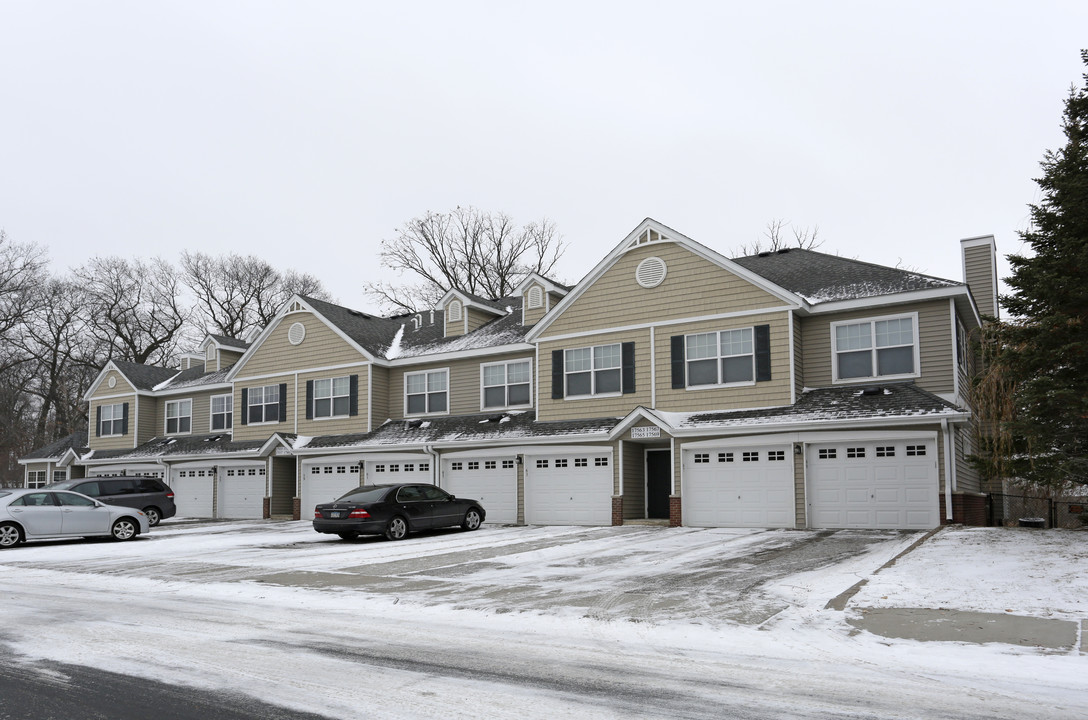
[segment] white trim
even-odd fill
[[[309,367],[286,371],[241,377],[234,377],[231,382],[235,384],[264,380],[271,378],[285,377],[302,373],[310,374],[315,373],[330,372],[343,369],[365,367],[374,363],[367,361],[362,361],[357,363],[351,363],[327,366],[313,367]]]
[[[540,446],[521,452],[522,455],[534,457],[545,455],[591,454],[596,454],[606,453],[610,455],[614,453],[614,448],[610,445],[556,445],[552,446]],[[443,456],[448,457],[450,453]]]
[[[773,307],[708,315],[696,316],[667,320],[660,320],[632,325],[602,328],[534,339],[536,343],[546,343],[613,333],[623,333],[651,328],[665,328],[671,326],[732,319],[746,317],[767,315],[798,310],[797,306],[777,306]]]
[[[227,389],[233,389],[232,383],[213,383],[215,384],[197,385],[187,385],[173,389],[169,388],[155,391],[149,396],[155,398],[162,398],[180,395],[192,394],[196,392],[202,393],[211,391]]]
[[[208,428],[209,433],[231,433],[233,436],[234,415],[233,400],[234,394],[231,392],[209,396],[209,405]],[[214,412],[214,400],[223,397],[230,398],[230,404],[231,426],[221,429],[214,429],[214,417],[217,413]]]
[[[377,453],[362,453],[327,455],[316,455],[305,457],[300,457],[300,465],[306,467],[342,462],[349,463],[357,462],[361,464],[365,462],[376,461],[418,461],[423,460],[428,461],[432,459],[430,455],[424,452],[418,453],[398,453],[381,452]]]
[[[748,387],[756,385],[756,356],[754,326],[747,326],[735,328],[721,329],[697,332],[683,334],[684,342],[684,355],[685,391],[696,391],[740,387]],[[689,363],[710,360],[716,360],[716,373],[719,379],[722,380],[722,361],[726,358],[746,357],[746,354],[725,356],[721,354],[721,334],[725,332],[734,332],[748,330],[752,349],[750,355],[752,380],[710,383],[695,385],[690,384]],[[715,342],[716,353],[713,357],[697,358],[691,361],[687,356],[687,338],[699,335],[712,335],[717,336]]]
[[[951,438],[951,430],[948,422],[942,422],[941,426],[944,437],[944,457],[945,475],[944,480],[946,519],[950,521],[953,519],[952,496],[954,489],[954,481],[955,465],[954,458],[955,448],[954,439]]]
[[[441,459],[451,459],[477,457],[486,458],[504,458],[508,459],[515,458],[519,453],[515,447],[506,447],[504,448],[493,448],[473,450],[457,451],[445,452],[441,454]]]
[[[534,398],[533,389],[533,358],[518,358],[479,364],[479,388],[480,412],[496,412],[509,409],[528,409],[532,407]],[[498,386],[485,386],[484,379],[485,368],[494,367],[501,365],[505,367],[511,364],[522,363],[529,363],[530,377],[528,383],[530,396],[527,403],[489,407],[485,406],[485,390],[489,387],[493,388]],[[508,389],[510,388],[508,367],[503,374],[506,379],[502,387],[507,389],[506,397],[509,399]],[[515,383],[519,385],[525,383]]]
[[[91,403],[95,403],[99,405],[106,404],[111,404],[102,402],[108,400],[114,400],[120,398],[136,397],[136,392],[130,391],[125,393],[103,396],[92,397],[88,402]],[[144,397],[151,397],[151,393],[145,393]]]
[[[917,311],[913,312],[858,318],[849,320],[833,321],[829,323],[829,334],[833,385],[843,385],[891,381],[921,377],[920,349],[921,333]],[[912,343],[914,372],[891,375],[877,375],[877,353],[879,348],[876,344],[875,323],[904,318],[912,318]],[[838,352],[836,346],[836,329],[841,326],[861,325],[866,323],[870,324],[870,345],[869,349],[872,362],[872,375],[861,377],[839,378]]]
[[[676,476],[676,437],[670,437],[670,444],[669,448],[670,452],[670,477],[671,483],[670,498],[677,495]],[[671,502],[670,504],[670,517],[671,515]]]
[[[330,377],[314,378],[309,381],[313,383],[313,396],[305,399],[307,405],[303,417],[309,412],[311,421],[318,422],[333,420],[341,420],[350,418],[351,394],[351,374]],[[317,382],[328,381],[330,385],[329,406],[330,414],[318,417],[316,408],[317,396]],[[335,400],[338,396],[347,398],[349,406],[347,414],[332,414],[335,406]],[[338,379],[346,379],[348,383],[348,391],[346,395],[334,395],[334,382]],[[296,372],[296,407],[298,395],[298,378]],[[296,411],[296,433],[297,431],[298,414]]]
[[[954,299],[950,299],[949,304],[951,335],[951,365],[953,369],[953,395],[958,398],[960,394],[960,372],[961,370],[958,358],[959,356],[958,326],[960,323],[956,313]]]
[[[371,367],[367,372],[367,412],[366,425],[368,433],[372,431],[373,415],[373,372]]]
[[[790,310],[787,315],[788,331],[788,353],[790,368],[789,378],[790,384],[790,406],[795,405],[797,400],[796,385],[797,363],[795,351],[795,341],[794,332],[795,318],[794,311]]]
[[[620,397],[623,393],[623,342],[612,342],[593,345],[562,349],[563,367],[563,400],[598,399],[603,398]],[[615,347],[619,348],[619,364],[615,367],[606,367],[599,370],[595,367],[596,349]],[[615,371],[619,373],[620,387],[619,391],[596,392],[596,373]],[[569,352],[575,352],[581,350],[589,350],[590,369],[570,372],[567,367],[566,356]],[[567,379],[570,374],[581,374],[588,372],[590,381],[590,393],[569,394]]]
[[[829,432],[811,430],[776,434],[762,434],[688,442],[682,444],[682,450],[693,450],[761,445],[762,446],[802,443],[807,445],[856,441],[897,440],[920,439],[937,442],[938,432],[933,430],[914,431],[904,430],[883,431]]]
[[[922,302],[965,295],[969,295],[966,285],[960,284],[943,288],[937,288],[887,295],[828,302],[806,307],[809,313],[815,315],[851,310],[872,309],[893,305],[900,305],[916,302]]]
[[[183,436],[193,434],[193,399],[190,397],[182,399],[166,401],[163,406],[164,417],[163,436]],[[185,402],[189,402],[189,410],[188,415],[182,415],[179,408],[177,418],[179,429],[182,417],[189,417],[189,430],[184,432],[179,430],[172,433],[168,431],[169,419],[169,408],[171,404],[180,405]]]
[[[423,369],[404,373],[402,377],[402,390],[403,418],[415,418],[434,417],[450,415],[451,411],[452,394],[450,366]],[[446,407],[445,411],[414,413],[408,411],[408,396],[407,383],[409,375],[427,374],[434,372],[446,372]],[[425,389],[423,393],[427,405],[426,396],[431,393]],[[420,393],[412,393],[416,396]]]
[[[650,364],[650,380],[651,392],[650,407],[655,409],[656,405],[656,344],[655,329],[652,325],[649,330]]]
[[[471,359],[517,352],[530,352],[537,346],[527,343],[518,343],[471,350],[466,350],[420,355],[407,356],[388,361],[374,363],[383,367],[396,367],[438,362],[450,362],[460,359]]]

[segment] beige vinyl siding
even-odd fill
[[[101,381],[90,398],[92,402],[100,398],[104,399],[126,393],[132,393],[135,389],[122,374],[112,369],[102,377]],[[115,387],[109,388],[109,381],[112,377],[115,381]]]
[[[921,375],[916,381],[919,386],[933,393],[954,393],[955,351],[952,342],[951,318],[947,299],[809,317],[802,320],[802,349],[804,361],[804,384],[809,387],[824,387],[832,385],[832,365],[831,322],[837,322],[918,313],[918,334]],[[880,379],[855,380],[853,383],[872,383]]]
[[[237,441],[265,440],[275,433],[295,433],[294,416],[296,406],[295,379],[293,375],[286,375],[281,377],[262,379],[245,382],[237,381],[234,388],[233,399],[234,413],[232,439]],[[247,407],[242,404],[241,395],[243,389],[286,384],[286,408],[285,419],[275,423],[262,423],[254,425],[243,424],[243,414],[247,412]],[[300,391],[304,392],[304,385]]]
[[[994,317],[997,310],[995,306],[993,294],[993,266],[991,258],[989,245],[977,245],[977,246],[965,248],[963,253],[964,257],[965,279],[981,315]]]
[[[236,384],[253,384],[250,379],[258,376],[277,375],[284,377],[297,370],[305,370],[316,366],[327,367],[362,362],[366,357],[312,313],[299,312],[289,314],[280,319],[277,325],[241,367],[235,380]],[[296,322],[302,323],[306,330],[304,341],[298,345],[291,345],[287,338],[288,330]]]
[[[166,435],[166,402],[182,401],[187,399],[192,400],[191,433],[182,433],[178,435],[193,434],[206,434],[210,432],[210,399],[212,395],[220,395],[229,394],[230,390],[221,390],[214,392],[205,392],[197,394],[160,397],[156,399],[154,428],[157,435]]]
[[[136,413],[138,396],[134,394],[128,394],[108,398],[92,399],[89,404],[88,427],[88,446],[94,450],[109,450],[133,448],[137,444],[137,437],[141,442],[151,438],[153,434],[146,434],[147,430],[139,426]],[[129,408],[128,432],[120,436],[98,437],[98,408],[103,405],[123,404],[128,402]],[[143,415],[150,415],[152,420],[146,423],[148,431],[153,424],[154,407],[149,399],[145,399],[143,405],[146,411]],[[114,391],[121,387],[120,381]]]
[[[624,519],[640,519],[645,517],[645,504],[646,500],[645,487],[645,460],[644,456],[645,446],[637,443],[625,442],[623,446],[622,460],[623,470],[622,484],[623,488],[622,509],[622,515]]]
[[[481,409],[481,365],[512,360],[532,360],[532,355],[522,351],[518,353],[505,354],[390,368],[388,372],[388,385],[389,391],[388,410],[390,418],[397,419],[405,417],[405,374],[431,370],[448,368],[448,395],[449,415],[476,414],[486,411]]]
[[[738,276],[674,243],[651,243],[636,247],[618,258],[615,264],[582,293],[544,332],[544,338],[555,336],[704,315],[742,311],[782,305],[782,301]],[[641,261],[654,255],[667,263],[666,279],[655,288],[645,289],[636,282],[635,271]]]
[[[224,349],[219,349],[218,366],[215,370],[222,370],[232,366],[242,357],[242,353]]]
[[[371,412],[369,431],[373,431],[393,415],[390,410],[391,404],[391,398],[389,374],[390,370],[386,367],[372,365],[369,369],[372,379],[370,384],[371,402],[370,414]],[[398,416],[403,413],[403,398],[401,398],[400,409]],[[360,405],[362,413],[365,406]]]
[[[471,332],[500,316],[474,308],[468,307],[467,309],[467,324],[468,332]]]
[[[789,312],[782,311],[726,320],[704,321],[655,328],[657,375],[656,409],[679,412],[707,410],[752,408],[781,406],[790,404],[791,376],[789,326]],[[687,389],[672,389],[671,336],[753,327],[759,325],[770,325],[771,380],[747,385],[723,387],[698,387]]]
[[[650,374],[650,329],[608,333],[559,341],[539,343],[539,396],[537,400],[538,418],[543,421],[575,419],[598,417],[621,417],[626,415],[635,407],[640,405],[650,407],[651,401]],[[594,396],[558,399],[552,399],[552,351],[612,344],[624,342],[635,342],[635,392],[604,397]]]
[[[970,462],[969,458],[973,453],[973,439],[974,431],[972,427],[962,425],[955,428],[954,433],[956,448],[955,463],[956,467],[957,491],[979,493],[983,491],[980,474],[974,465]]]
[[[803,452],[800,454],[794,453],[795,497],[795,528],[802,529],[807,527],[807,501],[805,489],[805,460]]]
[[[367,432],[367,380],[368,366],[328,371],[298,373],[298,389],[299,395],[297,432],[303,435],[314,436],[359,433]],[[358,415],[354,416],[307,420],[306,394],[307,381],[351,376],[358,375]]]

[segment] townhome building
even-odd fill
[[[86,393],[91,429],[22,458],[30,486],[56,478],[145,473],[165,479],[174,489],[180,516],[240,518],[309,517],[315,506],[362,484],[420,480],[481,501],[491,523],[610,525],[639,522],[706,527],[922,529],[950,522],[983,523],[985,488],[970,461],[977,422],[968,389],[978,363],[970,339],[997,310],[996,248],[992,236],[961,240],[964,280],[955,281],[810,250],[788,249],[731,259],[649,218],[641,223],[572,288],[532,274],[507,298],[482,298],[452,288],[433,310],[383,318],[298,295],[249,343],[210,334],[176,369],[109,361]]]

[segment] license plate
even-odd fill
[[[343,513],[339,511],[333,511],[329,513],[329,517],[335,519],[343,517]]]

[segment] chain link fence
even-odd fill
[[[988,525],[993,526],[1015,527],[1019,526],[1075,529],[1079,529],[1088,526],[1088,495],[1073,496],[1046,497],[998,493],[991,493],[987,499]]]

